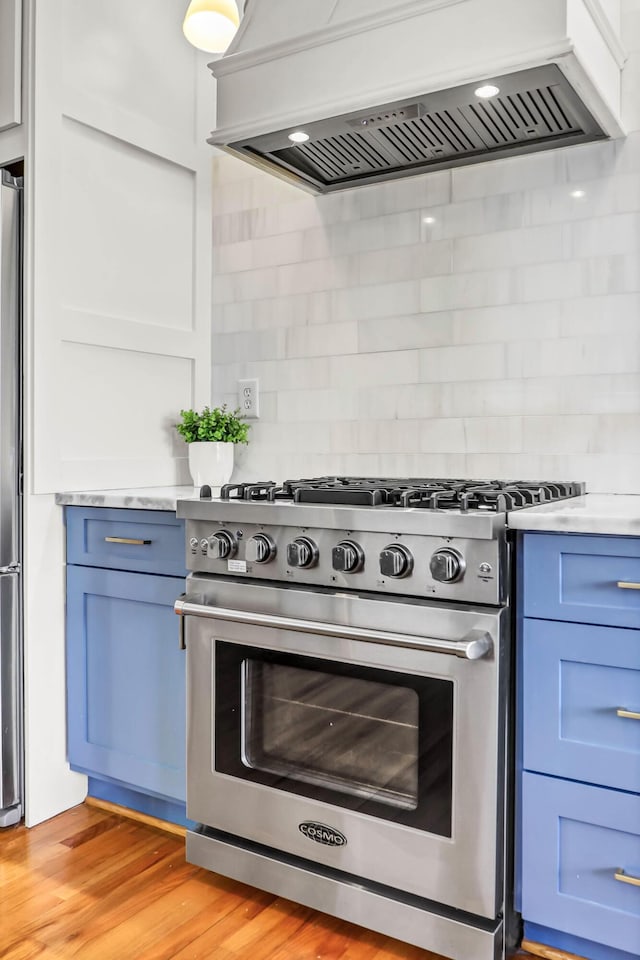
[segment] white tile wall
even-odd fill
[[[237,477],[273,479],[330,472],[584,479],[592,491],[640,492],[640,84],[640,0],[624,0],[623,40],[630,53],[625,79],[627,138],[438,172],[316,199],[227,156],[215,160],[213,363],[215,401],[236,405],[236,379],[247,376],[260,378],[263,416],[253,425],[251,444],[237,456]],[[578,186],[585,196],[570,196]]]

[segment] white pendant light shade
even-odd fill
[[[236,0],[191,0],[183,24],[183,32],[188,41],[198,49],[211,53],[224,53],[233,39],[239,25],[240,20]]]

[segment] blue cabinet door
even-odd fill
[[[637,956],[640,949],[640,890],[632,881],[640,876],[640,797],[634,794],[581,784],[526,772],[523,777],[523,853],[522,913],[526,921],[569,934]]]
[[[528,770],[640,793],[640,690],[640,633],[636,630],[530,619],[525,619],[522,631],[523,661],[523,766]]]
[[[524,538],[523,564],[524,580],[523,612],[526,617],[640,629],[640,591],[632,588],[640,582],[640,538],[527,533]]]
[[[167,511],[137,510],[114,508],[69,506],[65,510],[67,533],[67,563],[145,573],[179,576],[185,575],[184,521],[176,518],[175,514]]]
[[[107,777],[153,795],[181,801],[185,800],[185,701],[184,652],[178,647],[178,624],[172,605],[184,589],[184,580],[180,578],[69,565],[67,571],[67,670],[68,750],[71,767],[91,775]]]

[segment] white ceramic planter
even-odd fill
[[[234,444],[225,442],[193,442],[188,445],[189,467],[195,489],[205,484],[213,488],[219,488],[230,480],[233,469],[234,455]]]

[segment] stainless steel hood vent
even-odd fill
[[[620,0],[288,0],[250,0],[235,38],[225,57],[209,65],[216,81],[216,126],[208,142],[309,191],[325,193],[363,184],[502,157],[624,135],[621,119],[622,73],[626,56],[620,41]],[[474,91],[487,84],[500,88],[497,96],[483,101]],[[289,136],[300,130],[310,139],[292,144]]]
[[[292,128],[230,144],[229,149],[265,165],[276,167],[323,193],[365,183],[485,160],[492,156],[506,156],[602,138],[607,136],[580,100],[557,66],[549,65],[493,79],[500,95],[488,100],[479,99],[474,93],[477,83],[432,93],[417,99],[385,104],[372,110],[344,115],[304,125],[309,141],[293,145],[288,138]]]

